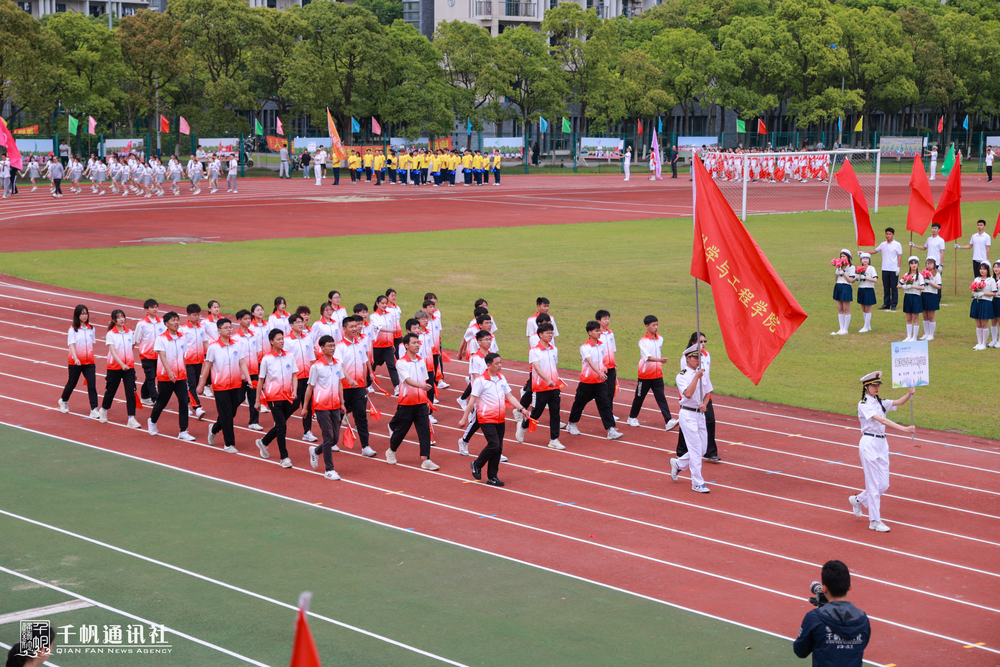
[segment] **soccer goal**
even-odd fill
[[[881,156],[879,149],[843,149],[839,150],[792,152],[788,151],[733,153],[707,150],[700,155],[706,168],[733,209],[745,222],[747,215],[814,211],[851,210],[850,194],[833,184],[833,176],[844,166],[845,160],[849,160],[867,200],[877,214],[879,207],[879,195]]]

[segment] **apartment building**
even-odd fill
[[[106,16],[109,9],[115,17],[132,15],[142,9],[151,9],[155,11],[165,11],[167,0],[133,0],[108,2],[103,0],[27,0],[23,1],[17,0],[16,5],[36,18],[62,12],[72,12],[95,16]]]
[[[536,28],[540,26],[545,10],[557,5],[559,0],[433,0],[433,21],[434,25],[443,21],[461,20],[488,28],[494,36],[499,35],[505,28],[525,24]],[[595,9],[600,17],[609,18],[620,16],[634,16],[657,4],[659,0],[574,0],[585,9]],[[404,0],[404,11],[408,3]],[[413,2],[414,5],[423,3]]]

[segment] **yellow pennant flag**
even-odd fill
[[[337,130],[331,114],[327,107],[328,130],[332,143],[332,150],[335,160],[339,161],[346,158],[346,154],[338,131]]]
[[[854,131],[858,132],[862,131],[863,127],[863,117],[858,120],[858,121],[854,128]]]

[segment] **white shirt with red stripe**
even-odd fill
[[[107,370],[124,370],[134,368],[134,355],[133,351],[134,343],[134,338],[133,331],[126,327],[119,331],[117,325],[106,333],[105,343],[109,349],[107,360]],[[110,351],[112,347],[125,365],[124,368],[117,362]]]
[[[441,354],[442,319],[441,310],[435,310],[430,321],[430,328],[433,335],[434,343],[433,354]]]
[[[295,382],[296,370],[294,357],[285,351],[279,353],[273,350],[262,357],[259,370],[259,381],[261,385],[261,397],[263,401],[271,402],[276,401],[291,401],[293,384]]]
[[[426,363],[419,355],[414,359],[407,354],[396,362],[396,367],[400,382],[399,386],[398,405],[418,405],[428,402],[426,390],[409,385],[405,380],[410,379],[419,383],[428,383],[428,375]]]
[[[341,407],[339,392],[339,385],[343,379],[343,373],[340,365],[334,357],[331,363],[327,363],[325,357],[316,362],[310,369],[308,380],[308,384],[313,387],[312,398],[313,411],[327,411],[336,410]]]
[[[344,388],[351,388],[347,378],[352,379],[358,387],[364,387],[366,383],[369,358],[369,351],[364,341],[357,339],[352,341],[343,337],[337,345],[334,356],[340,363],[343,376],[343,384]]]
[[[402,336],[401,322],[402,314],[401,308],[398,305],[392,306],[387,305],[386,310],[387,315],[389,315],[391,321],[394,329],[394,337],[398,338]]]
[[[485,362],[486,351],[480,349],[470,355],[468,371],[470,385],[474,383],[476,378],[486,372],[487,366]]]
[[[602,364],[602,360],[604,355],[603,349],[603,345],[599,342],[589,339],[580,348],[582,364],[580,378],[581,383],[593,384],[602,382],[600,377],[591,364],[587,363],[588,359],[592,361],[594,366],[600,369]]]
[[[533,392],[551,391],[559,385],[558,368],[558,351],[556,347],[551,345],[547,346],[544,342],[540,342],[529,351],[529,364],[537,363],[541,371],[545,373],[555,386],[550,386],[536,372],[531,374]]]
[[[257,375],[259,371],[259,362],[264,353],[261,346],[260,336],[250,328],[245,335],[241,328],[233,335],[233,339],[237,341],[241,346],[241,353],[246,362],[249,375]]]
[[[179,333],[185,338],[186,348],[185,364],[202,364],[205,358],[206,338],[205,330],[200,324],[195,326],[188,322],[179,327]]]
[[[327,335],[332,337],[336,345],[343,337],[341,328],[338,323],[332,320],[321,319],[312,325],[312,334],[314,345],[318,348],[320,338]]]
[[[502,373],[494,377],[487,370],[483,374],[476,378],[471,390],[471,395],[477,399],[475,407],[477,420],[480,424],[487,423],[504,423],[506,411],[506,396],[510,391],[510,386]]]
[[[154,359],[158,357],[154,349],[154,345],[155,339],[166,331],[162,318],[157,317],[152,319],[147,315],[138,322],[135,334],[135,338],[138,344],[141,359]]]
[[[616,349],[616,343],[614,333],[610,329],[601,331],[601,341],[604,347],[604,355],[603,362],[606,369],[612,369],[616,368],[615,355]]]
[[[268,333],[275,328],[280,329],[286,337],[291,332],[291,328],[288,320],[290,313],[283,311],[280,312],[272,314],[268,319],[267,323],[268,329]]]
[[[206,342],[209,344],[218,340],[220,336],[218,329],[218,320],[222,318],[209,314],[206,318],[201,321],[201,325],[204,330],[206,338]]]
[[[214,391],[222,391],[238,389],[242,386],[242,376],[240,370],[240,362],[244,357],[243,347],[239,341],[231,338],[228,344],[223,345],[222,338],[210,344],[205,359],[212,364],[211,376],[212,380],[212,387]]]
[[[478,341],[473,335],[467,346],[467,351],[470,356],[476,353],[481,348]],[[495,335],[491,340],[490,346],[487,352],[493,352],[498,353],[499,351]]]
[[[491,324],[492,322],[491,332],[495,334],[498,328],[494,319],[490,315]],[[470,323],[469,323],[468,327],[476,327],[477,323],[474,317]]]
[[[381,312],[377,311],[370,316],[370,323],[372,327],[373,343],[373,347],[378,348],[392,347],[395,333],[395,327],[391,315],[387,312]]]
[[[433,340],[431,332],[426,329],[419,334],[420,346],[418,353],[420,357],[424,359],[426,365],[429,372],[433,372]],[[398,349],[398,357],[401,358],[406,355],[406,348],[404,344],[400,343]]]
[[[299,337],[293,332],[285,337],[284,351],[293,356],[296,367],[296,374],[299,379],[307,379],[309,376],[309,371],[312,363],[315,359],[314,349],[311,338],[305,332]]]
[[[81,324],[80,330],[76,330],[71,326],[68,331],[68,345],[75,345],[76,355],[79,360],[81,365],[90,365],[95,364],[94,347],[96,340],[96,331],[89,323]],[[72,366],[75,362],[72,354],[68,352],[68,364]]]
[[[270,342],[268,336],[271,328],[266,321],[259,321],[255,318],[251,320],[250,329],[259,338],[262,355],[270,352],[271,350]]]
[[[542,313],[536,312],[535,314],[527,319],[526,336],[529,337],[537,332],[537,324],[536,319]],[[553,326],[554,338],[559,335],[557,326],[554,317],[553,318],[550,313],[550,321]]]
[[[186,338],[179,333],[175,335],[168,330],[156,338],[153,349],[158,353],[165,352],[167,367],[165,367],[162,359],[157,355],[157,364],[156,377],[158,381],[171,381],[166,369],[168,366],[173,372],[175,382],[187,379],[185,362],[186,354]]]
[[[638,377],[640,380],[649,379],[663,378],[662,365],[661,363],[649,361],[649,357],[662,358],[661,354],[663,339],[661,336],[650,337],[648,333],[637,342],[640,350],[640,359],[638,365]]]

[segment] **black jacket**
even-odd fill
[[[834,601],[807,613],[803,620],[798,637],[792,646],[797,657],[806,658],[812,653],[814,667],[862,667],[863,653],[870,639],[870,623],[866,614],[848,601]]]

